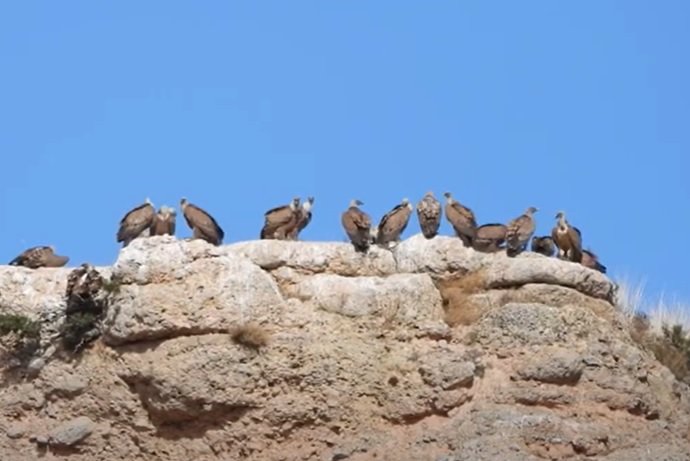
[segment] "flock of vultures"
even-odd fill
[[[432,239],[438,234],[443,214],[451,225],[456,235],[465,246],[483,252],[493,252],[504,251],[512,257],[526,250],[531,240],[531,251],[582,264],[587,267],[605,273],[607,268],[601,264],[595,254],[583,248],[581,231],[569,223],[564,212],[559,212],[550,236],[534,236],[536,226],[533,214],[539,210],[530,206],[524,213],[505,224],[501,223],[477,224],[473,211],[453,198],[450,192],[445,192],[445,208],[432,192],[428,192],[416,205],[416,212],[421,232],[426,239]],[[372,226],[371,216],[360,208],[364,204],[358,200],[352,200],[341,216],[341,224],[355,250],[365,254],[373,244],[387,249],[398,243],[401,235],[407,227],[414,209],[409,200],[404,199],[383,216],[377,226]],[[161,235],[175,235],[176,212],[173,208],[162,206],[157,212],[150,200],[146,198],[146,202],[127,212],[121,220],[116,240],[125,247],[136,238]],[[303,204],[298,196],[288,204],[272,208],[264,214],[265,221],[260,233],[260,239],[298,240],[300,232],[311,222],[314,197],[309,197]],[[223,244],[224,231],[212,215],[183,197],[180,202],[180,207],[187,224],[192,231],[192,239],[201,239],[213,245]],[[52,246],[39,246],[28,249],[11,261],[10,265],[24,266],[29,268],[48,267],[63,267],[68,261],[69,257],[56,254]]]

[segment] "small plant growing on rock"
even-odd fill
[[[486,290],[486,278],[484,272],[480,271],[476,271],[457,277],[457,276],[447,279],[438,281],[437,285],[443,300],[445,315],[444,319],[447,324],[452,327],[459,325],[470,325],[476,322],[480,318],[483,313],[483,309],[471,296]]]
[[[36,338],[40,336],[40,323],[32,320],[25,316],[13,314],[0,314],[0,336],[4,336],[10,333],[16,333],[23,337]]]
[[[267,345],[270,338],[268,331],[262,326],[253,322],[252,322],[232,327],[229,332],[232,339],[235,343],[257,350]]]
[[[39,322],[34,321],[23,315],[9,314],[0,314],[0,349],[2,352],[2,362],[9,363],[13,363],[13,365],[26,365],[31,359],[39,348],[40,344],[40,334],[41,326]]]

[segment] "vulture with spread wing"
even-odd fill
[[[51,246],[35,246],[24,251],[10,262],[9,265],[17,266],[21,266],[34,269],[42,267],[56,268],[65,266],[69,260],[69,257],[55,254],[55,249]]]

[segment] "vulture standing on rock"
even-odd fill
[[[507,228],[504,224],[496,223],[489,223],[478,227],[476,230],[476,234],[473,243],[473,248],[478,251],[485,252],[495,252],[500,250],[505,241]]]
[[[581,264],[586,267],[596,270],[602,273],[606,273],[607,269],[604,265],[599,262],[597,255],[592,252],[588,250],[583,250],[582,255]]]
[[[417,205],[416,209],[419,223],[422,233],[426,239],[430,239],[436,236],[440,227],[442,210],[440,202],[434,196],[433,192],[429,191],[424,196]]]
[[[171,235],[171,236],[175,235],[176,219],[176,211],[172,207],[162,206],[154,217],[154,218],[150,228],[150,236]]]
[[[446,199],[445,214],[447,219],[451,224],[456,234],[463,242],[465,246],[471,247],[476,233],[477,226],[475,216],[472,210],[453,199],[450,192],[444,192]]]
[[[535,236],[532,238],[531,249],[532,251],[549,257],[553,256],[555,252],[556,247],[552,237],[546,236]]]
[[[264,214],[265,222],[261,230],[260,235],[260,239],[272,239],[285,240],[289,234],[296,230],[300,211],[300,198],[295,196],[289,204],[276,207],[269,210]]]
[[[582,259],[582,246],[581,235],[579,230],[570,225],[567,220],[564,212],[561,211],[556,214],[557,223],[552,230],[552,237],[558,249],[558,258],[580,263]]]
[[[527,209],[522,215],[510,221],[507,226],[506,239],[506,251],[507,255],[513,257],[525,250],[536,228],[536,224],[533,215],[538,209],[532,206]]]
[[[356,251],[365,252],[369,249],[372,238],[371,222],[370,215],[358,208],[364,204],[359,200],[351,200],[349,207],[341,216],[341,223]]]
[[[180,200],[180,206],[184,217],[187,224],[193,232],[192,239],[200,239],[217,246],[221,244],[225,235],[223,230],[212,216],[203,209],[191,203],[184,197]]]
[[[122,247],[126,247],[133,240],[143,235],[145,231],[150,231],[156,215],[155,209],[149,198],[146,198],[144,203],[126,213],[120,222],[120,226],[117,235],[117,243],[122,242]]]
[[[407,226],[413,210],[413,207],[407,198],[403,198],[403,200],[391,210],[382,217],[378,226],[378,230],[376,236],[376,242],[378,245],[385,246],[392,242],[399,242],[401,233],[403,233]]]
[[[99,294],[104,284],[104,280],[100,273],[90,263],[83,263],[69,274],[66,289],[66,314],[80,311],[83,312],[92,312],[100,310],[97,304]]]
[[[62,267],[69,261],[69,257],[55,254],[55,249],[51,246],[37,246],[28,249],[23,252],[11,261],[10,261],[9,265],[16,266],[21,266],[34,269],[42,267],[46,267],[53,268]]]
[[[314,201],[314,197],[308,197],[306,202],[303,202],[301,207],[298,211],[298,214],[296,226],[292,230],[287,237],[288,239],[293,240],[299,240],[299,234],[307,227],[310,222],[312,218],[312,209]]]

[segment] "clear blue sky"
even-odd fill
[[[416,202],[426,190],[452,191],[459,200],[473,208],[480,222],[507,221],[534,204],[540,233],[549,233],[558,209],[565,210],[614,277],[646,278],[648,293],[662,292],[690,301],[689,271],[690,247],[683,242],[690,223],[688,172],[690,165],[690,1],[487,1],[426,2],[304,1],[225,2],[135,1],[5,2],[0,9],[0,155],[0,259],[8,261],[29,245],[52,244],[72,258],[71,263],[112,264],[119,250],[114,237],[123,214],[149,196],[156,205],[177,205],[182,195],[214,214],[226,231],[226,243],[257,238],[266,209],[288,202],[295,195],[316,197],[313,223],[302,234],[308,240],[343,240],[339,216],[353,196],[362,200],[375,221],[405,196]],[[179,214],[177,235],[185,238],[190,232]],[[404,236],[420,231],[415,217]],[[441,233],[451,233],[445,221]]]

